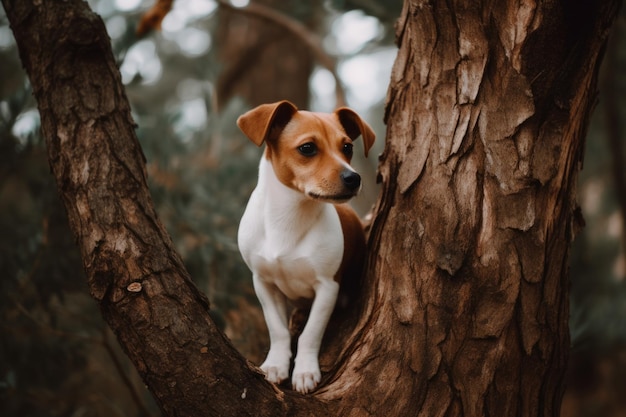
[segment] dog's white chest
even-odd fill
[[[258,278],[277,286],[279,290],[289,298],[295,300],[301,298],[310,299],[314,297],[315,293],[315,288],[317,280],[315,268],[310,263],[307,258],[297,258],[287,255],[275,257],[265,257],[261,255],[257,256],[253,256],[253,264],[257,274]]]
[[[269,230],[263,219],[247,210],[241,222],[239,236],[239,246],[243,257],[256,278],[275,285],[290,299],[313,298],[318,281],[325,279],[333,280],[340,265],[343,253],[343,236],[338,217],[333,207],[329,205],[330,210],[318,219],[308,228],[295,227],[280,229],[280,232]],[[306,221],[293,219],[296,225],[306,224]]]
[[[274,285],[290,299],[313,298],[318,284],[322,280],[333,280],[342,260],[344,244],[340,220],[335,208],[331,204],[307,201],[303,201],[304,197],[292,190],[280,188],[276,189],[264,183],[265,175],[261,175],[259,185],[252,195],[241,221],[238,234],[239,249],[245,262],[253,272],[255,278]]]

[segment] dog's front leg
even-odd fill
[[[287,309],[286,298],[275,285],[266,282],[255,274],[253,277],[254,289],[261,304],[268,329],[270,338],[270,348],[266,358],[260,367],[265,374],[268,381],[277,384],[288,378],[291,357],[290,334],[288,328]]]
[[[316,289],[316,293],[307,322],[298,340],[298,350],[296,356],[292,380],[293,389],[303,394],[313,391],[321,379],[321,374],[319,366],[318,357],[321,343],[327,324],[334,309],[339,289],[339,284],[331,278],[321,280]]]

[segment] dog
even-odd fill
[[[256,146],[266,145],[259,167],[258,182],[250,197],[238,229],[238,245],[243,259],[252,272],[254,289],[262,307],[270,338],[269,353],[260,368],[270,382],[278,384],[288,379],[292,353],[288,319],[288,299],[297,304],[310,303],[310,312],[298,341],[292,377],[292,386],[295,391],[304,394],[314,391],[322,379],[318,359],[322,338],[338,297],[341,279],[361,272],[365,249],[365,237],[362,224],[356,213],[345,203],[357,194],[361,187],[361,177],[350,165],[353,152],[353,140],[361,136],[366,157],[375,139],[373,129],[351,109],[342,106],[333,113],[321,113],[298,110],[289,100],[260,105],[240,116],[236,124]]]

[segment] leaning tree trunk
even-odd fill
[[[147,185],[144,157],[135,134],[129,106],[103,21],[81,0],[2,0],[18,45],[21,60],[29,76],[38,105],[51,168],[68,215],[69,223],[79,246],[91,294],[99,304],[103,317],[115,333],[121,345],[137,369],[165,415],[174,416],[275,416],[284,415],[297,405],[312,415],[322,415],[324,408],[318,401],[308,401],[292,393],[281,394],[232,347],[210,318],[207,298],[194,286],[154,209]]]
[[[147,189],[144,162],[104,25],[81,0],[2,0],[39,106],[51,167],[81,252],[89,286],[106,319],[166,415],[207,416],[381,415],[467,416],[558,415],[567,350],[567,254],[575,223],[574,185],[581,158],[584,134],[594,99],[599,55],[618,1],[586,4],[505,1],[476,6],[475,1],[423,3],[407,1],[398,26],[399,53],[392,75],[386,118],[389,128],[380,170],[383,186],[371,230],[369,260],[359,322],[351,337],[329,339],[341,344],[341,359],[317,394],[305,397],[273,387],[232,348],[210,319],[206,299],[192,283],[155,212]]]

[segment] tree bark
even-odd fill
[[[320,402],[277,390],[235,350],[211,320],[207,298],[195,288],[154,209],[147,185],[144,158],[135,134],[128,104],[103,22],[81,0],[71,0],[66,2],[46,1],[2,0],[15,35],[23,64],[29,76],[38,105],[51,168],[68,215],[70,225],[80,249],[91,293],[98,303],[104,317],[151,391],[164,414],[173,416],[286,415],[294,408],[305,410],[304,415],[323,415],[325,408]]]
[[[329,342],[340,351],[340,359],[319,391],[307,397],[276,389],[239,355],[211,321],[207,299],[195,288],[155,212],[147,187],[143,155],[134,133],[129,108],[102,21],[81,1],[2,0],[38,103],[51,166],[81,253],[91,292],[106,319],[166,415],[205,416],[247,415],[264,416],[299,415],[558,416],[568,347],[568,251],[577,223],[574,189],[588,120],[595,100],[598,66],[607,32],[619,1],[568,3],[538,2],[407,2],[397,26],[399,53],[393,69],[386,112],[387,142],[380,168],[383,189],[376,208],[369,241],[369,260],[357,329],[345,338],[329,337]]]
[[[387,143],[379,170],[383,185],[371,230],[364,312],[337,379],[325,388],[322,398],[330,402],[341,397],[340,415],[497,416],[559,416],[569,344],[568,325],[568,258],[570,243],[581,221],[575,199],[576,177],[582,163],[583,147],[588,120],[596,99],[597,74],[608,29],[618,7],[619,1],[572,3],[536,2],[438,2],[406,1],[397,29],[399,52],[393,68],[386,109]]]

